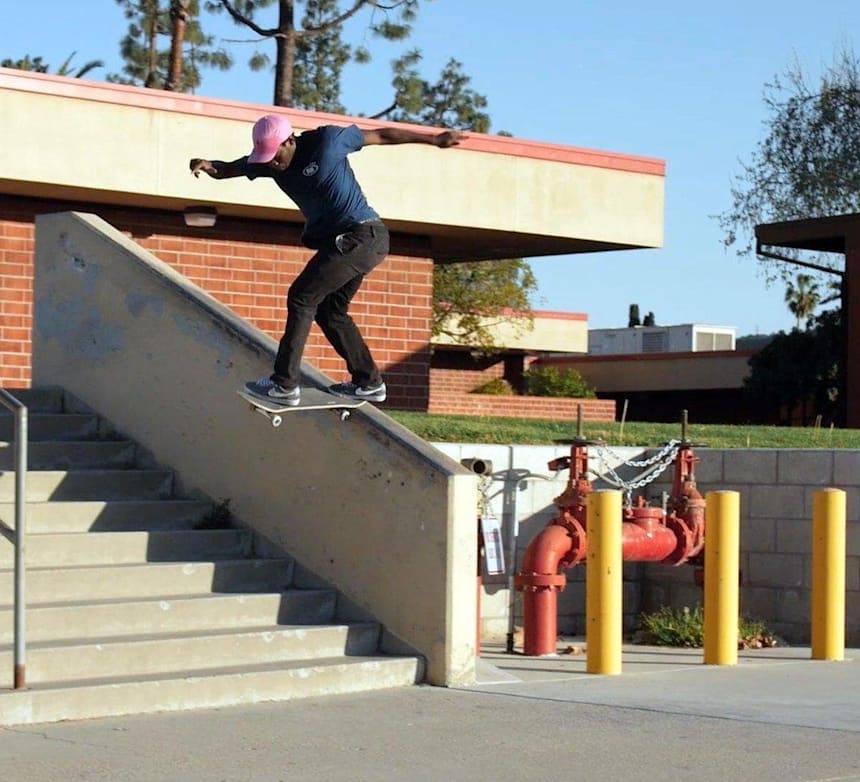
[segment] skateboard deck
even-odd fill
[[[268,418],[274,428],[281,425],[283,414],[313,410],[333,410],[339,413],[341,420],[346,420],[349,416],[351,410],[365,405],[366,401],[340,397],[319,389],[311,388],[302,388],[300,404],[293,406],[287,406],[273,399],[269,400],[250,393],[244,389],[237,390],[237,394],[248,403],[254,411]]]

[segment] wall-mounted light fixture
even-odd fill
[[[183,215],[185,224],[190,227],[194,227],[207,228],[216,225],[218,214],[216,208],[209,206],[190,206],[185,208]]]

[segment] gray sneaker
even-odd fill
[[[336,384],[329,387],[329,392],[337,396],[341,397],[378,402],[386,401],[386,387],[385,383],[381,381],[375,385],[369,386],[361,386],[351,382]]]
[[[249,393],[268,400],[280,402],[287,406],[296,406],[300,404],[301,392],[300,387],[296,387],[291,389],[286,389],[270,379],[269,377],[263,377],[256,381],[250,381],[245,384],[245,389]]]

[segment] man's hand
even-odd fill
[[[217,178],[218,171],[213,162],[205,159],[192,158],[189,165],[191,172],[194,176],[199,178],[200,173],[203,172],[214,178]]]
[[[442,148],[446,148],[457,145],[464,136],[462,132],[454,130],[448,130],[435,135],[433,142],[435,146]]]

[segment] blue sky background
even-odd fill
[[[410,41],[404,45],[373,40],[366,35],[367,14],[354,21],[346,38],[353,43],[365,38],[374,58],[370,65],[351,65],[344,79],[343,103],[353,113],[373,113],[390,103],[390,62],[407,46],[420,48],[424,55],[423,76],[433,81],[451,56],[461,61],[476,91],[487,96],[493,131],[504,130],[522,138],[666,159],[665,247],[654,250],[530,259],[540,285],[536,308],[588,313],[591,328],[626,326],[628,305],[637,302],[643,315],[653,310],[658,324],[703,323],[736,327],[739,335],[790,329],[794,322],[784,303],[783,285],[766,286],[753,258],[740,259],[721,245],[722,234],[714,217],[730,206],[730,183],[765,134],[763,86],[796,60],[813,81],[844,45],[858,52],[859,0],[724,0],[720,3],[614,0],[550,0],[528,3],[517,0],[433,0],[424,4]],[[4,3],[0,16],[0,58],[41,55],[54,71],[75,50],[75,65],[101,58],[107,65],[87,78],[103,79],[106,73],[120,71],[119,42],[128,25],[114,0],[32,0],[26,3]],[[206,72],[199,95],[270,104],[273,79],[269,73],[252,73],[245,64],[253,46],[229,42],[237,64],[228,73]],[[224,17],[206,29],[222,39],[248,39],[253,36]],[[58,123],[58,143],[62,143],[62,124]]]

